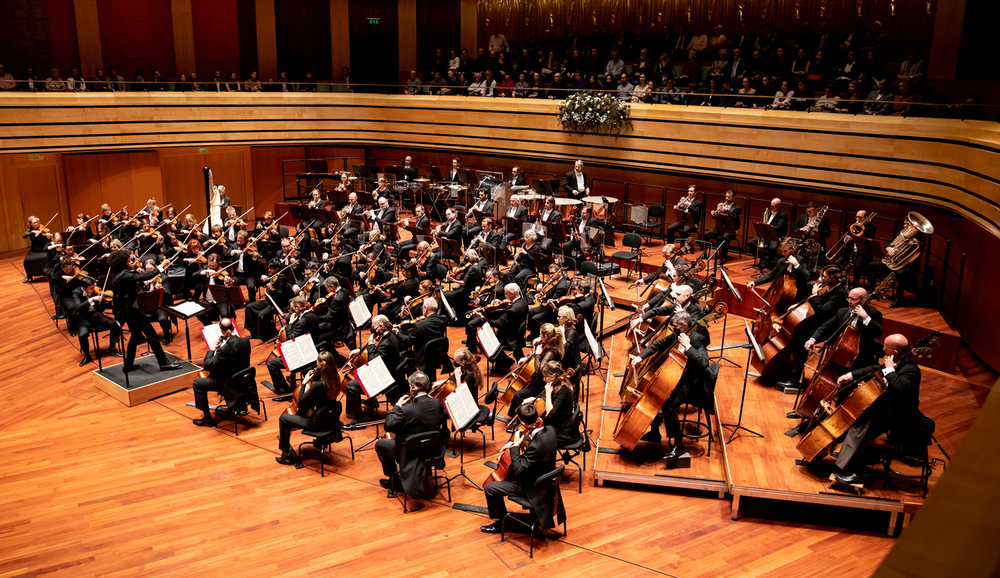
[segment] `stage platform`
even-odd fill
[[[182,366],[176,370],[161,372],[154,355],[138,356],[134,363],[138,368],[128,374],[129,383],[127,388],[122,363],[111,366],[106,366],[101,370],[92,371],[94,385],[113,398],[130,407],[146,402],[154,398],[190,387],[201,368],[178,358],[170,353],[166,353],[167,359],[172,363],[178,363]]]

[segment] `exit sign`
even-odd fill
[[[371,25],[379,25],[380,23],[380,18],[376,17],[372,17],[368,18],[368,23]]]
[[[203,154],[208,153],[208,148],[206,147],[201,147],[203,148],[199,148],[198,153]]]
[[[28,156],[28,160],[31,161],[40,161],[44,160],[44,155],[40,154],[29,154]]]

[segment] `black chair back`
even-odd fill
[[[635,233],[627,233],[623,235],[622,241],[623,245],[627,246],[633,249],[637,249],[641,246],[642,242],[642,237]]]
[[[418,455],[420,460],[426,462],[433,462],[436,450],[444,444],[444,436],[441,430],[431,431],[413,434],[406,438],[402,444],[404,451],[409,453]]]
[[[435,364],[435,369],[437,369],[441,366],[441,362],[445,359],[449,348],[449,340],[446,335],[441,337],[433,339],[425,345],[425,356],[429,357],[432,359],[437,359],[439,363]]]

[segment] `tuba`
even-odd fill
[[[886,248],[886,256],[883,260],[883,264],[892,271],[899,271],[918,257],[921,249],[921,242],[914,238],[919,232],[930,236],[934,231],[934,227],[927,219],[918,213],[912,211],[907,214],[907,220],[898,236]],[[893,254],[889,254],[891,248]]]

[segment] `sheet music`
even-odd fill
[[[477,338],[487,357],[492,357],[500,348],[500,344],[493,329],[487,321],[477,332]]]
[[[294,339],[283,342],[278,345],[279,351],[287,371],[294,371],[316,361],[318,356],[318,352],[315,347],[311,334],[305,334]]]
[[[450,319],[454,320],[458,318],[455,313],[447,299],[443,290],[440,294],[440,300],[444,307]]]
[[[207,309],[198,302],[188,300],[178,304],[172,305],[170,308],[186,317],[192,317],[202,313]]]
[[[222,334],[220,323],[213,323],[202,327],[201,333],[209,350],[215,351],[215,346]],[[238,328],[234,322],[232,334],[241,338]]]
[[[366,394],[370,398],[376,397],[384,392],[394,384],[394,380],[382,357],[376,357],[375,359],[360,367],[355,371],[355,375],[359,383]]]
[[[450,418],[455,429],[461,429],[469,425],[477,416],[479,412],[479,407],[471,391],[466,383],[462,383],[455,391],[447,396],[444,403]]]
[[[360,295],[350,302],[349,307],[353,322],[356,328],[360,328],[373,317],[364,300]]]
[[[601,361],[602,357],[602,351],[592,331],[589,323],[584,322],[585,336],[591,351],[597,361]]]

